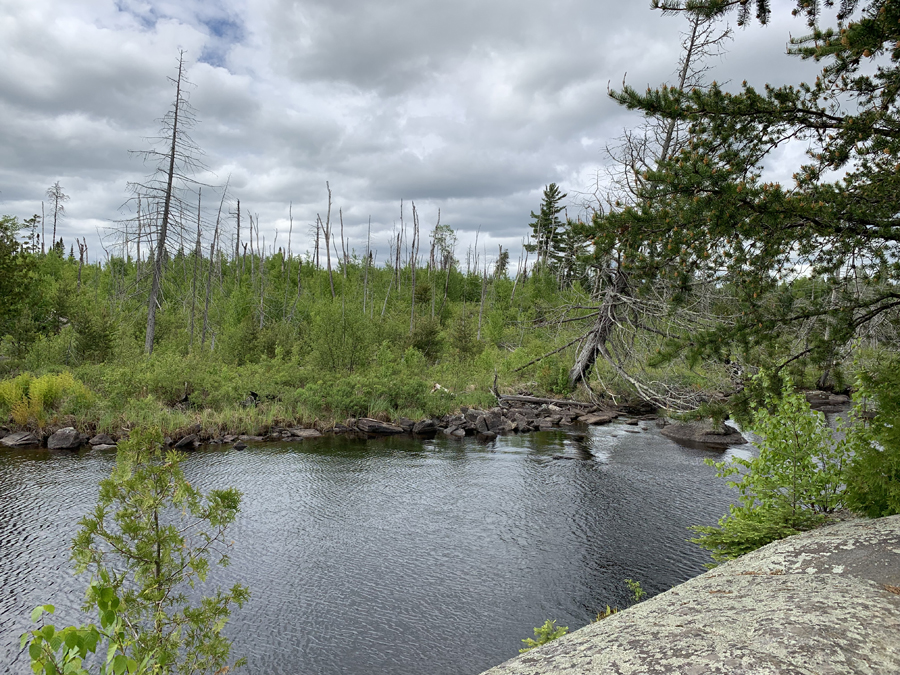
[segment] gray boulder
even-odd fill
[[[413,428],[413,433],[419,435],[432,434],[437,431],[437,423],[432,419],[425,419],[418,422]]]
[[[76,450],[83,444],[83,439],[80,433],[72,427],[65,427],[53,433],[48,439],[47,446],[50,449]]]
[[[26,431],[11,433],[0,440],[0,444],[12,448],[17,448],[41,445],[41,438],[31,432]]]
[[[732,445],[744,444],[748,442],[737,429],[724,424],[714,428],[710,422],[706,421],[694,422],[676,423],[665,426],[661,430],[661,434],[677,442],[690,445],[701,445],[714,448],[725,448]]]
[[[116,445],[116,441],[108,435],[104,433],[102,433],[94,436],[88,441],[91,446],[106,445]]]

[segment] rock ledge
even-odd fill
[[[576,675],[750,674],[777,673],[803,675],[818,673],[865,674],[900,673],[900,515],[880,519],[847,521],[778,541],[719,567],[644,602],[486,671],[485,675]]]

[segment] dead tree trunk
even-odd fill
[[[578,355],[569,373],[568,378],[570,388],[574,389],[579,382],[586,381],[596,361],[597,357],[605,351],[605,345],[616,324],[617,319],[616,314],[621,294],[626,289],[626,282],[625,275],[617,268],[612,274],[612,278],[604,293],[603,300],[593,327],[586,336]]]
[[[163,271],[163,264],[173,197],[176,163],[178,148],[179,126],[182,98],[181,90],[184,65],[183,52],[179,58],[179,62],[176,83],[176,91],[171,130],[171,140],[169,149],[168,166],[164,196],[162,217],[157,238],[157,243],[152,274],[151,290],[148,301],[148,314],[144,350],[147,355],[152,354],[154,342],[156,323],[156,315]]]
[[[191,286],[191,303],[190,326],[190,348],[193,349],[195,326],[196,294],[197,278],[199,261],[202,256],[201,241],[201,202],[202,188],[199,188],[198,193],[197,231],[194,252],[194,259],[193,272]]]
[[[330,247],[331,230],[330,217],[332,205],[332,192],[328,182],[326,182],[326,187],[328,194],[328,201],[325,224],[324,225],[324,232],[326,253],[327,269],[329,277],[330,288],[332,299],[336,297],[333,279],[333,273],[331,264]]]

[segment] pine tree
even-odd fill
[[[848,345],[878,322],[897,316],[900,300],[896,282],[900,281],[900,222],[897,218],[900,189],[900,1],[873,0],[855,12],[857,2],[844,2],[835,28],[813,27],[810,35],[791,40],[793,55],[826,63],[816,82],[758,90],[745,82],[736,93],[714,83],[709,89],[681,90],[672,86],[645,92],[626,87],[612,96],[625,106],[661,120],[675,120],[688,125],[692,143],[676,155],[643,173],[638,201],[595,216],[587,234],[594,239],[598,258],[615,253],[622,259],[622,270],[633,282],[672,283],[685,299],[697,279],[715,279],[720,286],[728,285],[734,295],[730,322],[672,340],[671,354],[684,350],[698,358],[717,356],[727,344],[747,350],[779,340],[790,343],[791,352],[781,363],[805,359],[826,369]],[[763,164],[791,138],[808,144],[808,159],[796,169],[791,185],[762,180]],[[686,2],[679,7],[724,13],[737,2]],[[815,24],[821,3],[803,1],[797,5]],[[767,3],[757,3],[760,21],[768,20]],[[678,9],[678,3],[666,3],[664,9]]]

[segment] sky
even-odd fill
[[[610,161],[605,148],[642,119],[620,107],[607,94],[624,81],[640,90],[674,80],[685,19],[651,10],[648,2],[628,0],[491,0],[440,2],[420,0],[77,0],[0,0],[0,213],[24,218],[40,212],[47,188],[58,181],[70,199],[58,228],[68,247],[77,236],[87,240],[91,262],[115,251],[131,206],[127,184],[144,180],[150,170],[133,151],[148,150],[173,99],[178,54],[183,49],[196,123],[191,132],[205,166],[194,178],[204,184],[205,210],[214,214],[222,185],[229,183],[228,213],[240,198],[242,212],[257,217],[266,248],[287,247],[292,216],[291,251],[296,254],[313,249],[311,227],[327,207],[326,180],[333,191],[333,219],[341,211],[349,247],[362,255],[371,218],[372,245],[383,263],[402,212],[408,226],[414,202],[424,235],[438,220],[457,232],[459,259],[475,244],[483,261],[492,261],[501,245],[516,260],[545,185],[555,181],[566,191],[569,216],[579,215],[584,198]],[[771,24],[736,29],[724,55],[710,60],[710,79],[761,86],[814,79],[818,66],[785,54],[788,38],[808,32],[804,20],[791,17],[791,2],[774,0]],[[775,157],[766,169],[774,179],[788,180],[803,152],[794,147]]]

